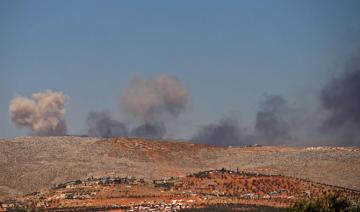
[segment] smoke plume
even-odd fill
[[[126,125],[123,123],[113,119],[111,119],[109,112],[105,111],[93,111],[88,114],[86,121],[88,128],[88,135],[91,136],[107,138],[112,137],[122,136],[126,136],[128,135],[128,131]]]
[[[245,145],[250,144],[250,137],[241,129],[237,120],[229,118],[225,118],[221,120],[220,119],[219,123],[206,125],[200,129],[192,139],[193,141],[206,144],[222,146],[235,145]]]
[[[89,113],[86,121],[88,128],[88,136],[106,137],[125,136],[140,137],[152,139],[162,139],[166,133],[166,121],[176,118],[183,112],[186,110],[188,103],[188,92],[177,78],[166,75],[160,75],[152,79],[146,80],[136,77],[132,78],[128,85],[123,91],[119,101],[121,111],[129,114],[132,121],[138,125],[129,131],[125,123],[112,119],[109,113],[104,111]]]
[[[290,140],[291,140],[291,128],[288,119],[288,115],[289,109],[284,98],[278,95],[268,95],[263,102],[261,102],[259,109],[256,114],[256,120],[254,128],[254,132],[249,134],[242,128],[237,120],[232,118],[223,118],[219,123],[206,125],[199,130],[192,139],[195,142],[221,146],[226,146],[231,145],[236,146],[240,145],[263,144],[282,144]]]
[[[131,136],[135,137],[139,137],[151,139],[162,139],[166,132],[166,130],[165,126],[163,122],[156,122],[152,123],[145,123],[131,130]]]
[[[276,95],[268,95],[265,100],[261,103],[259,111],[258,110],[256,114],[255,135],[259,141],[258,143],[275,144],[282,144],[287,141],[291,140],[290,132],[291,128],[289,123],[287,120],[287,113],[289,112],[289,108],[288,108],[285,100],[282,96]]]
[[[15,97],[10,103],[9,109],[9,113],[12,121],[16,126],[29,129],[34,135],[47,136],[65,135],[67,131],[67,126],[65,121],[63,118],[65,111],[64,105],[68,97],[61,92],[58,92],[50,90],[46,90],[45,92],[36,93],[32,95],[32,98],[30,98],[19,96]]]
[[[321,91],[320,100],[324,109],[328,112],[328,115],[322,126],[322,130],[335,136],[341,144],[350,145],[360,145],[360,57],[358,57],[347,67],[346,71],[337,77],[332,79]]]
[[[140,122],[139,126],[131,130],[131,136],[138,137],[142,137],[156,139],[161,139],[166,133],[166,117],[177,118],[181,113],[185,111],[188,105],[188,92],[177,78],[166,75],[160,75],[152,79],[144,80],[139,77],[134,77],[129,84],[120,97],[120,108],[125,112],[131,115],[136,121]]]
[[[144,122],[150,122],[155,121],[165,114],[169,114],[176,117],[186,109],[188,101],[188,94],[186,89],[182,85],[180,81],[174,77],[166,75],[161,75],[149,80],[144,80],[139,77],[136,77],[131,80],[128,87],[124,91],[120,98],[120,106],[122,110],[132,115],[136,118]]]

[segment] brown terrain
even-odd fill
[[[308,180],[277,175],[267,175],[221,169],[200,172],[183,177],[173,177],[169,179],[148,181],[131,177],[122,178],[118,177],[111,178],[109,177],[80,179],[54,185],[51,189],[35,192],[13,200],[6,200],[1,204],[4,209],[12,208],[45,209],[49,211],[99,210],[134,211],[175,211],[219,205],[253,205],[266,206],[278,210],[287,207],[292,203],[302,199],[321,198],[331,194],[336,194],[356,203],[360,201],[360,192],[355,190],[312,182]]]
[[[360,149],[347,147],[276,147],[266,146],[244,147],[220,147],[171,141],[152,141],[140,139],[124,138],[103,139],[95,138],[66,136],[64,137],[22,137],[11,139],[0,139],[0,195],[4,201],[17,201],[22,204],[55,209],[60,207],[81,209],[85,207],[115,209],[127,209],[135,207],[155,207],[161,203],[163,207],[189,207],[212,204],[230,203],[235,204],[251,204],[284,207],[297,199],[322,196],[337,192],[355,201],[359,201],[360,179]],[[158,179],[169,179],[164,181]]]

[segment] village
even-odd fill
[[[249,204],[268,206],[283,208],[300,199],[305,199],[321,197],[331,193],[337,193],[351,200],[355,203],[360,201],[360,191],[342,188],[301,179],[277,175],[271,175],[223,169],[198,172],[184,177],[172,177],[168,179],[152,180],[146,180],[142,178],[128,177],[89,177],[85,179],[77,179],[54,185],[50,189],[28,194],[18,198],[1,201],[1,209],[4,211],[23,208],[30,209],[45,209],[51,211],[80,211],[85,209],[98,210],[143,211],[178,211],[186,209],[206,207],[210,205]]]

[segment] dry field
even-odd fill
[[[280,174],[285,176],[296,177],[322,183],[360,190],[360,148],[328,148],[272,147],[268,146],[258,147],[216,147],[185,142],[165,141],[151,141],[140,139],[121,138],[103,139],[84,137],[65,136],[63,137],[22,137],[7,139],[0,139],[0,196],[20,195],[51,187],[54,184],[76,179],[82,179],[92,176],[96,177],[105,176],[132,176],[148,180],[168,178],[172,176],[185,176],[190,173],[222,168],[269,174]]]

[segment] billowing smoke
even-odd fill
[[[267,95],[265,99],[261,104],[259,109],[256,114],[255,132],[255,136],[256,136],[259,143],[274,144],[282,144],[290,140],[291,138],[290,132],[291,128],[289,123],[287,113],[288,115],[289,109],[285,100],[282,96],[278,95]]]
[[[188,92],[177,78],[166,75],[161,75],[149,80],[144,80],[139,77],[134,77],[130,82],[128,87],[124,91],[120,98],[120,106],[122,110],[132,115],[136,118],[144,122],[158,121],[162,115],[168,114],[176,117],[187,108],[188,100]]]
[[[171,120],[178,117],[181,113],[185,111],[188,105],[188,92],[177,78],[166,75],[160,75],[152,79],[144,80],[139,77],[135,77],[130,81],[128,86],[124,90],[120,98],[120,109],[131,117],[134,123],[139,125],[129,131],[127,125],[111,118],[109,112],[90,112],[87,118],[88,136],[106,137],[123,136],[140,137],[152,139],[160,139],[164,137],[166,133],[166,121]]]
[[[234,118],[225,118],[219,121],[219,123],[206,125],[199,130],[192,139],[195,142],[221,146],[229,146],[227,145],[238,146],[256,144],[282,144],[291,140],[291,129],[288,118],[289,109],[284,98],[278,95],[267,95],[264,100],[260,105],[259,109],[256,114],[256,120],[253,133],[249,133],[244,129],[240,127],[240,123]]]
[[[240,145],[246,145],[251,143],[250,138],[243,129],[241,129],[237,120],[230,118],[225,118],[221,120],[220,119],[219,123],[206,125],[200,129],[192,139],[194,141],[198,143],[202,143],[206,144],[222,146],[235,145],[233,146]]]
[[[123,123],[113,119],[110,117],[110,113],[106,111],[93,111],[88,114],[86,121],[86,123],[88,127],[88,135],[91,136],[107,138],[112,137],[117,137],[126,136],[128,135],[128,131],[126,125]]]
[[[156,139],[161,139],[166,133],[166,117],[176,118],[183,112],[185,111],[188,105],[188,92],[177,78],[166,75],[160,75],[152,79],[144,80],[139,77],[134,77],[129,84],[120,97],[120,106],[121,110],[131,115],[136,121],[140,122],[140,125],[131,131],[131,136],[138,137],[142,137]]]
[[[337,138],[337,142],[343,145],[360,145],[360,56],[348,66],[346,71],[339,76],[331,80],[321,91],[320,99],[323,107],[328,113],[327,119],[323,122],[322,130],[336,137]]]
[[[47,136],[65,135],[67,131],[67,126],[65,121],[63,118],[65,111],[64,105],[68,97],[61,92],[58,92],[50,90],[46,90],[45,92],[36,93],[32,95],[32,98],[25,97],[19,96],[15,97],[10,103],[9,109],[9,113],[12,121],[16,126],[29,129],[34,135]]]
[[[166,132],[166,130],[165,126],[163,122],[156,122],[152,123],[145,123],[131,130],[131,136],[135,137],[139,137],[151,139],[162,139]]]

